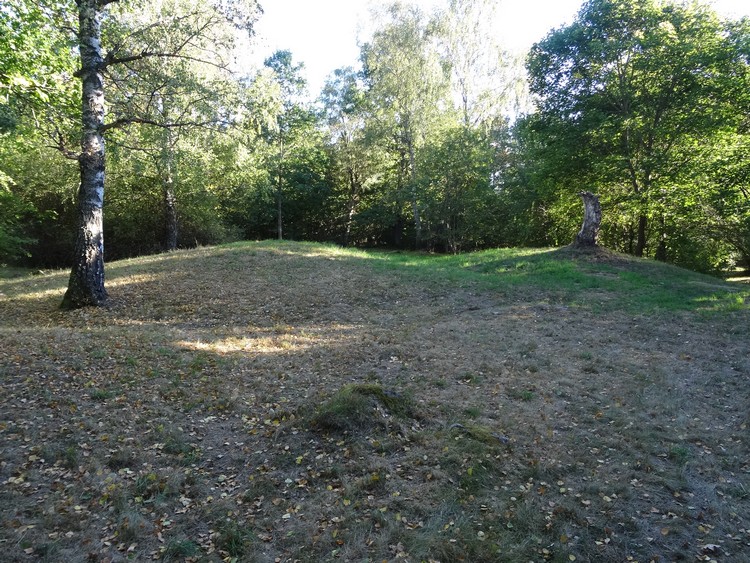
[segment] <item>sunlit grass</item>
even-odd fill
[[[729,283],[716,278],[658,262],[611,253],[611,260],[589,260],[586,255],[579,256],[564,249],[501,248],[456,255],[439,255],[421,252],[349,249],[333,245],[291,242],[265,241],[258,243],[235,243],[228,248],[246,251],[257,247],[298,256],[370,262],[373,268],[395,271],[427,287],[455,284],[493,290],[512,296],[515,292],[542,291],[545,297],[568,305],[590,307],[596,310],[607,308],[634,312],[663,311],[691,311],[722,312],[742,310],[750,307],[750,288],[742,284]]]
[[[589,306],[595,309],[610,308],[638,312],[655,310],[725,312],[742,310],[750,307],[750,287],[744,284],[731,283],[657,262],[622,256],[611,261],[595,261],[556,249],[503,248],[456,255],[441,255],[403,251],[349,249],[330,244],[281,241],[240,242],[213,248],[208,247],[118,261],[107,265],[107,288],[115,289],[126,286],[160,282],[164,275],[179,265],[182,270],[193,261],[205,256],[215,257],[235,254],[243,256],[257,252],[271,252],[300,257],[369,263],[374,269],[394,271],[428,288],[449,284],[487,289],[510,295],[532,291],[544,292],[544,298],[574,306]],[[38,276],[0,277],[0,292],[7,297],[28,301],[48,299],[64,292],[68,272],[60,271]],[[142,271],[142,267],[157,268],[148,273]],[[13,271],[16,276],[25,272]]]
[[[334,343],[340,345],[354,340],[357,333],[357,327],[349,325],[340,325],[336,324],[326,328],[325,333],[321,331],[317,332],[305,331],[290,328],[284,329],[276,327],[269,329],[265,329],[257,327],[252,329],[252,334],[245,336],[232,336],[225,338],[206,340],[183,340],[175,342],[176,346],[187,350],[214,353],[220,355],[239,354],[276,354],[281,352],[298,353],[306,351],[317,346],[324,346]]]
[[[479,287],[510,294],[538,290],[548,297],[570,305],[590,306],[596,309],[604,307],[639,312],[656,310],[677,311],[705,310],[710,311],[733,311],[750,307],[750,288],[661,263],[627,257],[615,258],[611,263],[591,260],[551,249],[496,249],[464,255],[442,256],[412,253],[370,253],[376,260],[376,267],[394,269],[427,283],[445,283],[475,284]]]

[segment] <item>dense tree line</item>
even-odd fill
[[[581,183],[598,191],[608,212],[604,240],[607,245],[640,256],[648,255],[702,269],[722,266],[732,252],[747,266],[748,215],[747,182],[735,175],[748,161],[747,121],[748,117],[748,21],[723,23],[709,7],[634,0],[626,2],[596,1],[586,3],[574,24],[550,35],[531,50],[528,66],[531,86],[539,111],[519,123],[518,137],[523,144],[523,159],[534,177],[534,204],[544,203],[558,228],[563,227]]]
[[[77,260],[72,249],[95,246],[91,232],[107,241],[107,259],[243,238],[287,238],[451,252],[501,245],[553,245],[570,243],[580,222],[580,190],[599,193],[604,211],[601,241],[612,248],[710,271],[736,263],[750,267],[750,136],[750,21],[722,21],[708,6],[645,0],[589,0],[571,25],[552,31],[522,60],[503,50],[491,27],[493,0],[447,0],[443,9],[430,14],[398,1],[377,14],[375,33],[361,49],[361,67],[335,70],[314,104],[307,101],[302,69],[288,50],[272,54],[257,73],[241,74],[239,65],[260,10],[253,0],[166,0],[157,3],[134,0],[8,0],[0,18],[0,261],[42,266],[68,266]],[[100,210],[105,199],[103,228],[82,224],[82,201]],[[86,184],[102,181],[86,193]]]

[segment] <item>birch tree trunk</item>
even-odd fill
[[[163,133],[161,161],[162,171],[162,184],[164,204],[165,222],[165,246],[167,251],[173,251],[177,249],[178,241],[178,228],[177,205],[174,184],[174,141],[171,129],[168,126]],[[166,109],[164,113],[166,116]]]
[[[416,172],[416,162],[414,142],[411,131],[409,131],[407,138],[409,158],[409,164],[410,174],[409,178],[411,195],[412,200],[411,203],[414,217],[415,231],[415,249],[420,251],[422,244],[422,224],[420,212],[416,182],[417,177]]]
[[[347,208],[347,218],[343,243],[344,247],[348,247],[350,245],[351,233],[358,202],[361,183],[351,163],[348,168],[349,184],[350,189],[349,194]]]
[[[165,247],[167,251],[176,251],[178,244],[178,223],[176,197],[174,190],[174,180],[170,170],[168,175],[163,179],[163,191],[165,214]]]
[[[101,44],[100,0],[77,0],[79,16],[79,43],[81,63],[80,75],[82,82],[82,133],[79,163],[81,180],[78,195],[78,223],[77,236],[74,248],[74,261],[67,289],[61,307],[66,308],[77,308],[89,305],[102,305],[107,299],[104,281],[103,207],[105,174],[105,148],[102,130],[104,123],[104,86],[102,73],[104,66]]]
[[[277,237],[279,241],[283,240],[283,173],[284,145],[282,139],[279,146],[279,167],[277,173],[277,231]]]

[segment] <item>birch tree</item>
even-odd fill
[[[76,0],[78,20],[77,38],[81,65],[75,76],[81,80],[82,87],[80,152],[77,156],[81,178],[78,196],[78,225],[73,264],[68,287],[62,303],[63,308],[74,308],[90,305],[102,305],[107,299],[104,278],[103,212],[105,181],[105,131],[135,123],[171,127],[170,123],[159,123],[147,117],[121,114],[109,122],[105,122],[105,74],[120,65],[126,66],[128,71],[124,76],[137,76],[140,70],[139,63],[155,58],[176,59],[182,58],[205,61],[218,66],[227,66],[230,61],[217,57],[218,51],[202,48],[203,41],[220,22],[229,22],[236,27],[250,30],[257,14],[257,5],[254,0],[217,0],[213,2],[186,2],[184,12],[179,14],[162,14],[158,21],[144,22],[142,27],[117,36],[118,41],[105,50],[102,43],[102,21],[108,6],[120,0]],[[166,48],[149,40],[158,29],[171,36]],[[123,8],[139,9],[147,4],[132,1]],[[190,51],[197,48],[198,54]]]
[[[488,126],[501,114],[518,112],[524,105],[527,97],[522,62],[520,57],[503,48],[493,26],[496,16],[497,1],[491,0],[448,0],[447,8],[438,19],[440,49],[444,60],[450,68],[451,91],[465,128]]]
[[[387,8],[385,23],[375,33],[371,42],[363,47],[362,56],[368,88],[368,96],[373,109],[372,118],[380,122],[382,132],[389,142],[390,150],[396,158],[397,178],[397,191],[411,206],[417,248],[422,247],[422,210],[418,182],[417,153],[424,142],[429,130],[437,121],[448,105],[447,98],[448,89],[447,70],[441,63],[436,44],[435,30],[428,23],[423,13],[415,7],[396,3]]]
[[[361,78],[351,67],[336,70],[326,83],[321,98],[324,109],[332,155],[332,176],[334,195],[339,216],[337,223],[342,231],[341,240],[344,246],[349,246],[355,238],[355,219],[362,204],[372,190],[372,184],[383,159],[383,152],[368,136],[366,126],[367,106],[365,93]]]

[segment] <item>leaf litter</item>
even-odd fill
[[[563,561],[737,560],[750,549],[750,453],[748,447],[748,312],[706,316],[698,313],[593,311],[539,290],[496,291],[440,278],[420,281],[375,267],[367,255],[307,244],[256,243],[175,253],[109,264],[111,306],[66,313],[56,310],[67,277],[63,272],[1,281],[0,321],[0,546],[7,561]],[[628,268],[626,260],[609,267]]]

